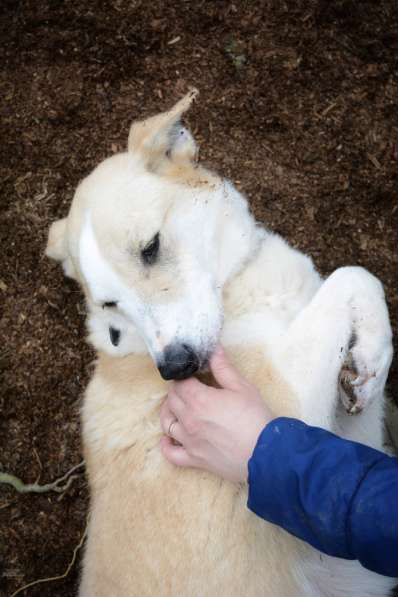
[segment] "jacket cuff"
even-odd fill
[[[365,474],[352,500],[348,517],[347,532],[350,548],[364,567],[387,576],[398,577],[398,571],[398,459],[383,454]]]
[[[249,485],[248,508],[262,518],[281,527],[326,554],[347,559],[358,559],[347,536],[347,522],[352,499],[359,484],[370,467],[383,456],[379,452],[352,442],[346,441],[325,430],[309,426],[295,419],[285,418],[277,418],[267,425],[260,435],[248,466],[249,475],[248,480]]]

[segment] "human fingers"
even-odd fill
[[[178,442],[182,444],[184,439],[185,435],[183,427],[173,411],[169,407],[167,401],[161,407],[160,419],[162,431],[169,437]]]
[[[177,419],[181,419],[184,417],[187,407],[185,403],[175,391],[172,385],[165,400],[165,403],[169,409],[175,416]]]
[[[169,394],[172,393],[180,398],[181,401],[185,403],[185,405],[190,405],[194,404],[204,398],[212,388],[201,382],[195,378],[190,378],[185,380],[173,382],[170,389]]]
[[[177,466],[186,467],[193,467],[197,465],[195,459],[190,456],[182,445],[176,445],[173,441],[173,439],[167,436],[162,436],[160,443],[161,450],[163,455],[168,461]]]
[[[170,435],[171,433],[171,427],[176,424],[178,420],[176,416],[169,406],[167,400],[163,404],[161,408],[160,415],[160,421],[162,430],[165,434]]]
[[[245,383],[244,379],[235,367],[231,363],[221,345],[218,345],[210,360],[210,369],[215,379],[222,388],[226,389],[235,390],[241,387]]]

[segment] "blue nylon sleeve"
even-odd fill
[[[375,464],[364,477],[353,499],[348,519],[348,528],[350,547],[363,566],[381,574],[398,578],[398,458],[386,457]]]
[[[347,559],[358,559],[364,566],[381,574],[398,577],[398,460],[366,446],[339,438],[328,431],[309,426],[298,420],[286,418],[278,418],[269,423],[260,435],[249,463],[249,486],[248,507],[260,517],[283,528],[326,554]]]

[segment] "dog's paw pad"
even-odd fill
[[[388,354],[381,361],[362,358],[355,348],[348,353],[346,360],[340,372],[339,381],[339,392],[341,401],[346,412],[350,415],[360,414],[373,399],[382,396],[386,378],[388,372],[389,360]]]
[[[365,366],[358,369],[350,352],[348,357],[340,372],[339,381],[340,398],[347,414],[352,415],[360,414],[372,398],[372,383],[368,383],[375,377],[375,373],[369,373]]]
[[[362,411],[363,405],[359,405],[354,383],[357,377],[356,372],[345,366],[341,369],[339,381],[340,398],[343,405],[348,415],[349,414],[357,414]]]

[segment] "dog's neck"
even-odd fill
[[[253,312],[254,303],[260,302],[262,297],[259,291],[262,283],[257,274],[262,270],[258,266],[258,261],[264,261],[264,252],[266,248],[267,239],[270,237],[270,233],[264,228],[256,226],[252,238],[252,242],[248,251],[241,261],[240,265],[226,283],[223,289],[223,299],[224,321],[227,322],[250,312]],[[251,275],[251,271],[255,271],[255,276]]]

